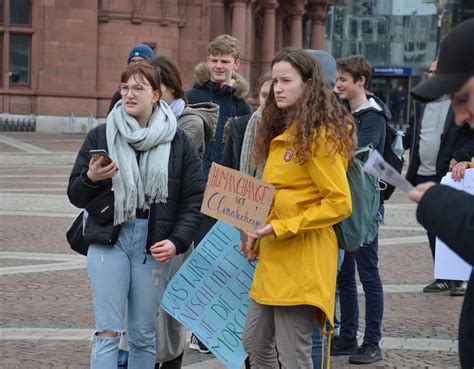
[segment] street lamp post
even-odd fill
[[[444,16],[446,12],[446,7],[444,6],[441,7],[437,6],[437,12],[438,20],[437,25],[436,44],[435,53],[435,57],[438,57],[439,53],[440,41],[441,37],[441,33],[442,21]]]

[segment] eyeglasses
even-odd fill
[[[145,86],[141,85],[135,85],[131,86],[131,87],[125,84],[120,84],[119,87],[119,91],[122,96],[127,96],[130,90],[132,91],[132,95],[134,96],[138,96],[139,95],[145,91]]]

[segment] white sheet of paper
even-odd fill
[[[409,192],[413,187],[402,175],[389,164],[386,162],[378,151],[374,150],[371,153],[367,161],[364,166],[364,171],[398,188],[399,188],[405,192]]]
[[[437,238],[436,237],[435,256],[434,278],[438,279],[459,280],[464,281],[469,280],[472,270],[472,266],[465,261],[448,247],[444,242]],[[463,181],[459,182],[452,180],[450,171],[441,181],[442,184],[473,194],[474,194],[474,169],[469,169],[465,171],[465,175]]]

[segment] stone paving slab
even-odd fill
[[[379,248],[379,266],[383,284],[422,284],[427,285],[432,281],[433,275],[433,264],[430,249],[425,235],[425,242],[415,244],[381,245]]]
[[[63,213],[59,214],[44,213],[43,216],[25,216],[20,214],[14,215],[0,215],[0,251],[28,252],[63,253],[75,254],[68,245],[64,234],[74,218],[80,211],[76,211],[67,216]]]
[[[33,342],[23,341],[2,341],[3,351],[1,369],[56,368],[78,368],[89,369],[90,344],[85,341],[37,341]],[[355,369],[362,368],[367,369],[394,368],[460,368],[456,352],[413,350],[389,350],[384,352],[384,360],[369,365],[356,365],[348,364],[346,356],[331,357],[331,369]],[[190,369],[224,369],[223,365],[211,355],[196,354],[190,350],[186,350],[183,362],[183,368]],[[13,357],[9,355],[13,351],[17,352],[20,357]],[[55,353],[60,351],[61,355]],[[52,351],[56,354],[51,355]]]
[[[49,154],[50,152],[51,151],[47,150],[41,148],[36,145],[32,145],[28,143],[27,143],[23,140],[18,140],[14,138],[3,135],[0,134],[0,142],[14,148],[20,149],[20,150],[28,153],[37,154]]]
[[[48,134],[32,132],[2,132],[0,135],[25,143],[50,151],[59,152],[67,152],[76,153],[82,144],[86,136],[83,134]]]
[[[55,212],[68,214],[75,213],[77,214],[79,211],[76,207],[69,203],[65,194],[64,195],[44,194],[40,196],[36,194],[24,193],[18,194],[0,193],[0,201],[2,210],[20,211],[26,213],[39,211],[42,212]]]
[[[26,154],[22,153],[18,154],[14,153],[2,153],[0,156],[0,165],[4,166],[39,166],[62,165],[73,165],[76,158],[76,154],[70,153],[61,153],[39,154]]]
[[[5,341],[13,340],[48,341],[60,340],[79,341],[89,341],[93,332],[93,328],[85,329],[71,329],[49,328],[17,328],[0,328],[0,340]],[[457,341],[452,339],[442,339],[436,338],[430,339],[424,338],[390,337],[383,337],[380,343],[381,348],[385,351],[390,350],[417,350],[436,351],[457,352]],[[359,333],[359,344],[363,343],[362,333]],[[188,344],[190,337],[190,332],[188,332]]]

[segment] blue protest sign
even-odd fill
[[[219,220],[208,233],[170,281],[162,299],[161,307],[195,334],[226,367],[232,369],[239,369],[247,356],[242,345],[242,338],[249,301],[248,293],[250,289],[255,268],[255,263],[249,263],[239,249],[240,239],[240,234],[238,229]]]

